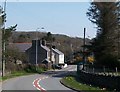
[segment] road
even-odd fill
[[[25,91],[30,90],[28,91],[32,90],[32,92],[35,90],[38,90],[38,92],[46,92],[50,91],[51,92],[56,91],[54,92],[59,91],[63,91],[64,89],[64,92],[74,92],[74,91],[64,86],[59,82],[61,78],[63,78],[65,75],[70,74],[76,71],[76,67],[75,65],[71,65],[67,67],[67,68],[59,70],[48,71],[42,74],[37,74],[25,76],[14,78],[8,80],[3,82],[2,85],[2,90],[21,90],[23,92],[23,90]]]

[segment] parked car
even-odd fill
[[[57,69],[61,69],[63,68],[59,65],[55,65],[55,68]]]
[[[63,68],[59,65],[54,64],[53,66],[52,64],[53,69],[61,69]]]

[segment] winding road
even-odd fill
[[[7,90],[11,91],[16,92],[21,90],[22,92],[25,91],[25,92],[27,91],[31,92],[30,91],[34,92],[32,91],[43,92],[51,92],[55,91],[54,92],[58,91],[63,92],[63,91],[66,92],[76,92],[64,86],[60,83],[60,79],[64,77],[66,75],[70,74],[74,74],[76,71],[77,70],[76,65],[69,65],[68,67],[60,70],[51,70],[41,74],[36,74],[32,75],[24,76],[19,77],[10,79],[3,82],[2,84],[2,88],[3,92],[7,92]]]

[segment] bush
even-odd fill
[[[36,67],[32,65],[27,65],[25,69],[24,70],[29,73],[34,72],[36,72]]]
[[[26,72],[31,73],[43,73],[41,72],[48,70],[44,67],[37,66],[37,67],[34,65],[28,65],[25,69]]]
[[[41,68],[45,71],[47,71],[47,66],[44,64],[40,64],[37,66]]]

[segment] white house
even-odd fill
[[[60,51],[57,49],[52,49],[53,53],[55,53],[54,58],[55,56],[55,64],[64,65],[64,54]]]

